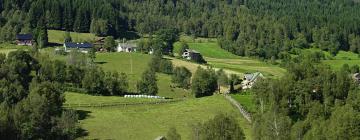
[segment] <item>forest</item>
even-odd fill
[[[313,47],[328,51],[334,55],[340,50],[350,51],[360,53],[360,3],[353,0],[299,0],[281,0],[277,1],[263,0],[252,1],[240,0],[228,0],[224,1],[202,0],[193,1],[183,0],[67,0],[37,0],[33,1],[29,0],[0,0],[0,7],[1,14],[0,19],[1,32],[0,37],[2,42],[14,40],[16,33],[35,33],[39,46],[47,45],[46,29],[55,29],[80,32],[90,32],[100,36],[106,36],[110,35],[120,38],[128,37],[135,32],[141,35],[153,34],[158,30],[164,28],[175,28],[183,33],[196,37],[208,37],[219,38],[221,47],[235,54],[242,56],[250,56],[268,59],[281,59],[286,53],[292,53],[294,48],[306,48]]]
[[[162,49],[161,51],[173,53],[166,48],[172,48],[174,43],[179,40],[179,33],[194,37],[217,38],[221,48],[239,56],[255,57],[260,59],[281,60],[281,66],[287,70],[286,75],[278,79],[265,79],[256,84],[253,91],[257,111],[253,114],[253,123],[254,139],[335,139],[360,139],[360,93],[358,84],[351,79],[350,74],[359,73],[359,66],[344,65],[338,72],[321,63],[322,54],[315,52],[307,54],[298,54],[299,49],[316,48],[326,51],[335,56],[339,51],[350,51],[360,55],[360,2],[356,0],[260,0],[253,1],[243,0],[50,0],[0,0],[0,43],[8,43],[14,41],[17,33],[33,33],[38,48],[46,47],[48,43],[47,29],[90,33],[100,36],[113,36],[112,40],[125,38],[132,39],[137,36],[155,36],[152,45]],[[62,108],[64,91],[79,91],[94,95],[113,95],[120,96],[128,93],[127,75],[115,72],[106,72],[84,57],[94,58],[96,57],[70,53],[68,63],[50,59],[36,53],[36,47],[33,51],[16,51],[6,55],[0,55],[0,138],[21,139],[73,139],[77,137],[79,129],[77,125],[78,119],[76,112]],[[192,74],[186,68],[173,66],[169,60],[162,59],[162,54],[156,52],[149,65],[149,69],[144,72],[136,86],[138,92],[149,95],[156,95],[158,91],[156,72],[169,74],[175,86],[191,90],[196,97],[211,96],[217,90],[222,79],[232,89],[237,78],[220,79],[222,73],[217,73],[211,69],[198,68],[191,80]],[[212,129],[207,130],[209,126],[223,127],[216,119],[199,125],[198,136],[208,140],[212,133],[219,137]],[[238,126],[231,126],[236,133],[232,139],[244,139],[243,135]],[[232,124],[233,120],[221,115],[218,120]],[[144,52],[148,51],[144,44]]]
[[[359,103],[360,99],[359,84],[355,82],[348,76],[359,71],[359,67],[344,65],[340,71],[333,71],[326,65],[319,63],[320,58],[314,57],[317,55],[311,54],[300,56],[291,60],[287,65],[288,73],[280,79],[272,79],[263,80],[254,87],[255,101],[257,110],[253,117],[254,122],[253,125],[255,134],[253,139],[326,139],[331,140],[342,139],[347,140],[360,138],[360,122],[360,112]]]

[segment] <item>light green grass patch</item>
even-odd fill
[[[125,107],[101,108],[78,108],[84,112],[88,112],[88,117],[81,121],[81,127],[88,131],[88,136],[84,137],[86,139],[114,139],[145,140],[154,139],[159,136],[164,136],[170,127],[175,127],[182,137],[182,139],[190,139],[192,125],[196,124],[198,122],[202,122],[208,120],[213,117],[218,113],[226,113],[234,115],[237,119],[240,125],[244,130],[246,136],[250,136],[246,139],[251,139],[251,126],[224,97],[219,95],[197,99],[191,99],[180,102],[157,105],[149,105]]]
[[[125,73],[128,75],[130,91],[136,92],[136,84],[141,78],[143,72],[148,69],[150,60],[151,60],[152,56],[150,55],[138,53],[98,53],[96,61],[104,70],[109,71],[116,71]],[[193,97],[189,93],[189,91],[178,88],[173,88],[169,85],[171,85],[171,76],[164,74],[157,74],[157,82],[159,90],[158,95],[165,97],[174,98]],[[132,63],[132,68],[130,67]]]
[[[70,36],[72,37],[73,42],[93,42],[95,40],[96,36],[94,34],[88,33],[82,33],[70,32]],[[49,42],[54,43],[63,44],[65,39],[64,40],[65,35],[65,31],[53,30],[48,30],[48,34]]]
[[[254,103],[253,100],[253,95],[249,94],[231,94],[232,99],[233,98],[243,106],[247,109],[246,110],[252,113],[256,112],[256,108]]]
[[[340,70],[341,68],[344,64],[348,64],[350,67],[354,65],[360,65],[360,59],[359,54],[353,53],[354,52],[339,51],[337,55],[335,56],[331,56],[329,52],[323,51],[319,49],[315,48],[310,48],[312,49],[306,49],[302,51],[305,52],[316,52],[316,51],[324,53],[326,60],[321,61],[323,62],[323,63],[328,65],[335,70]]]
[[[206,43],[188,43],[190,49],[191,49],[195,50],[199,52],[205,57],[217,58],[222,59],[233,59],[240,58],[240,57],[220,48],[218,44],[215,42],[208,42]],[[180,43],[177,43],[176,42],[174,51],[177,53],[179,51],[180,47]]]

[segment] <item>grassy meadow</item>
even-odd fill
[[[231,94],[231,97],[237,101],[244,107],[245,107],[247,111],[251,112],[251,113],[256,111],[256,108],[254,103],[253,102],[253,95],[251,94]]]
[[[100,66],[105,70],[108,71],[115,71],[122,72],[128,74],[129,83],[130,91],[135,92],[136,90],[136,84],[141,78],[142,73],[148,68],[148,64],[152,56],[150,55],[138,53],[98,53],[97,55],[96,62]],[[171,83],[171,76],[166,74],[163,74],[157,73],[159,92],[159,96],[174,98],[192,97],[192,96],[189,92],[189,91],[178,88],[172,88],[170,87]],[[133,66],[131,69],[131,62]]]
[[[322,61],[323,63],[328,65],[335,70],[340,70],[340,69],[344,64],[348,64],[350,67],[354,65],[360,65],[360,55],[352,52],[339,51],[337,55],[336,56],[332,56],[329,52],[323,51],[319,49],[313,48],[309,49],[301,50],[305,53],[314,52],[322,52],[325,56],[325,60]]]
[[[188,44],[190,49],[196,50],[197,51],[201,53],[210,66],[212,66],[216,68],[221,68],[232,72],[236,72],[237,74],[242,75],[245,73],[261,72],[267,77],[273,78],[277,78],[283,76],[286,71],[286,70],[279,67],[280,66],[273,65],[254,59],[245,57],[241,57],[233,54],[227,51],[222,49],[214,40],[210,40],[212,41],[206,42],[204,41],[199,43],[199,41],[195,42],[189,42]],[[175,44],[175,49],[173,50],[177,53],[180,48],[180,44],[179,42]],[[195,65],[186,65],[189,66],[188,68],[194,69]],[[179,62],[175,62],[175,64],[181,63]],[[184,40],[188,40],[190,39],[186,39]]]
[[[81,127],[86,130],[87,135],[82,138],[87,139],[113,139],[146,140],[153,139],[159,136],[164,136],[170,127],[176,127],[177,131],[182,137],[182,139],[190,139],[192,125],[210,119],[218,113],[227,113],[235,116],[243,129],[248,139],[251,139],[251,126],[222,95],[214,95],[216,96],[206,97],[198,99],[189,99],[184,101],[166,104],[156,105],[145,105],[122,107],[96,108],[77,108],[82,114],[83,120],[80,121]],[[87,98],[83,98],[80,100],[87,100]]]
[[[92,42],[97,37],[93,34],[89,33],[82,33],[70,32],[70,36],[72,37],[73,42]],[[48,30],[48,35],[49,41],[50,43],[63,44],[65,39],[64,40],[65,35],[65,31],[53,30]]]

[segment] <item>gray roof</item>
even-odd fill
[[[125,43],[121,43],[119,44],[121,48],[136,48],[137,46],[135,44]]]
[[[198,52],[195,50],[190,49],[186,49],[187,52],[195,53],[199,53],[200,55],[200,52]]]
[[[249,74],[245,74],[244,77],[246,80],[251,81],[251,82],[256,80],[257,78],[262,77],[263,77],[263,74],[259,72],[257,72],[255,73]]]
[[[33,39],[33,35],[31,34],[17,34],[16,37],[17,40],[32,40]]]
[[[78,43],[69,42],[65,43],[65,46],[69,48],[91,48],[94,46],[90,43]]]

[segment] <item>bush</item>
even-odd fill
[[[177,86],[182,88],[187,89],[190,87],[191,78],[192,74],[187,68],[183,67],[176,67],[173,72],[172,78],[172,82],[176,84]]]
[[[173,72],[173,65],[171,61],[169,60],[163,59],[160,61],[159,68],[159,72],[167,74],[172,74]]]
[[[214,70],[210,68],[206,69],[204,69],[200,67],[199,66],[193,78],[191,88],[194,95],[195,93],[195,97],[199,97],[210,96],[216,91],[218,86],[217,83],[217,79],[216,74]]]

